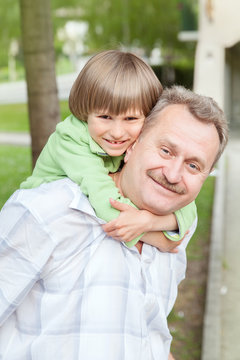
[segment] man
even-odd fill
[[[35,360],[70,359],[99,360],[168,359],[171,339],[167,324],[167,317],[176,299],[178,283],[184,278],[186,262],[185,257],[185,248],[194,230],[195,222],[180,246],[177,254],[159,252],[156,248],[140,243],[131,249],[107,236],[99,225],[103,222],[96,217],[87,199],[81,192],[78,186],[68,179],[41,185],[35,189],[17,191],[10,199],[1,212],[0,221],[0,358],[4,360]],[[154,110],[147,120],[138,142],[126,155],[126,163],[121,173],[113,174],[115,181],[123,195],[129,197],[138,207],[162,215],[172,212],[186,205],[196,197],[204,181],[224,149],[227,141],[227,125],[222,112],[213,100],[194,94],[179,86],[165,91]]]

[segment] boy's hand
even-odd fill
[[[106,224],[102,225],[103,230],[107,233],[107,235],[112,237],[117,240],[126,242],[134,239],[140,235],[145,231],[148,231],[149,223],[149,214],[147,211],[135,209],[135,208],[127,204],[121,203],[115,200],[110,199],[111,206],[120,211],[119,216],[115,219],[111,221]]]

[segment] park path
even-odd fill
[[[15,81],[17,82],[12,82],[0,83],[0,104],[5,104],[26,103],[27,101],[27,87],[25,81]],[[58,76],[57,79],[58,94],[59,100],[64,100],[68,99],[70,90],[79,72],[73,72],[75,73],[66,74]]]
[[[11,145],[26,146],[30,146],[31,142],[30,134],[28,133],[1,132],[0,133],[0,144],[5,145]]]

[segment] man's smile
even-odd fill
[[[173,184],[169,183],[165,176],[157,174],[156,174],[154,170],[148,170],[147,173],[148,176],[156,183],[161,186],[165,189],[171,191],[180,195],[182,195],[186,194],[186,190],[184,187],[177,184]]]

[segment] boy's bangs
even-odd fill
[[[102,111],[107,111],[111,114],[115,115],[124,114],[130,111],[139,111],[145,115],[150,111],[150,104],[148,105],[149,100],[147,100],[142,88],[140,85],[135,83],[133,84],[127,80],[119,82],[115,82],[114,86],[109,86],[109,83],[105,86],[101,86],[96,90],[96,95],[92,97],[93,102],[95,102],[91,104],[91,112],[95,110]]]

